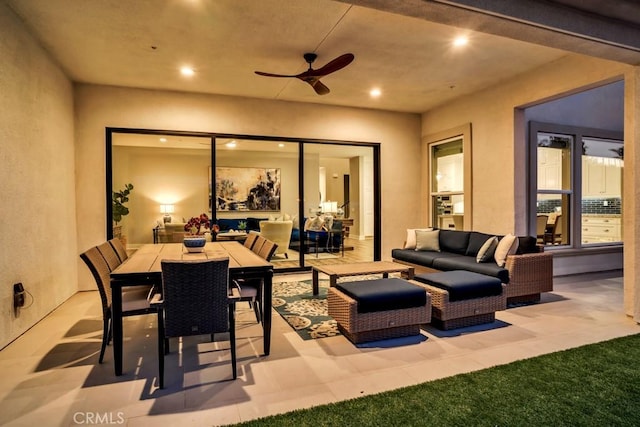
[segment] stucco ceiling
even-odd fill
[[[446,25],[419,18],[336,1],[322,0],[131,0],[7,0],[9,5],[73,81],[84,83],[229,95],[380,109],[405,112],[424,112],[435,106],[499,83],[532,69],[543,66],[569,53],[563,50],[466,29],[462,19],[459,26]],[[316,52],[318,56],[314,69],[348,51],[356,56],[351,65],[321,80],[332,90],[330,94],[320,97],[306,84],[296,79],[267,78],[254,74],[255,70],[287,74],[300,73],[308,68],[301,55],[306,52]],[[456,49],[451,42],[459,35],[469,36],[469,45]],[[189,79],[180,75],[179,68],[184,65],[193,66],[196,74]],[[374,86],[382,89],[382,96],[373,100],[368,93]]]

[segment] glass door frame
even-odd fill
[[[337,140],[255,135],[217,133],[213,132],[198,132],[167,130],[128,128],[105,127],[106,169],[106,233],[107,239],[113,238],[113,227],[112,197],[113,185],[112,181],[113,173],[113,136],[118,133],[129,134],[160,135],[211,138],[211,165],[212,171],[216,170],[216,139],[242,139],[258,141],[279,141],[291,143],[298,143],[298,218],[304,218],[304,144],[323,144],[366,147],[371,148],[373,153],[373,197],[374,217],[373,261],[381,261],[381,182],[380,143],[348,140]],[[211,197],[211,220],[218,220],[214,204],[215,198]],[[311,268],[304,265],[304,256],[300,256],[300,267],[291,270],[307,270]],[[215,183],[215,172],[213,172],[212,179]],[[301,246],[301,251],[307,249]],[[290,269],[282,269],[283,272]]]

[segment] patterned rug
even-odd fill
[[[319,280],[319,295],[312,295],[312,280],[303,281],[286,281],[273,284],[273,307],[282,317],[298,334],[302,339],[307,340],[341,335],[337,327],[337,322],[328,316],[328,312],[326,295],[329,284],[328,280]]]

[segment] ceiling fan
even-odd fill
[[[256,74],[269,77],[292,78],[297,78],[311,85],[312,87],[318,95],[325,95],[330,92],[329,88],[320,82],[320,78],[337,71],[349,65],[354,59],[354,55],[350,53],[344,54],[334,59],[325,65],[315,70],[311,66],[317,57],[316,53],[306,53],[303,55],[305,60],[309,65],[309,69],[306,71],[296,75],[286,75],[255,71]]]

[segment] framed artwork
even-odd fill
[[[279,168],[222,167],[217,167],[215,179],[215,201],[217,211],[280,211],[280,197],[281,181]]]

